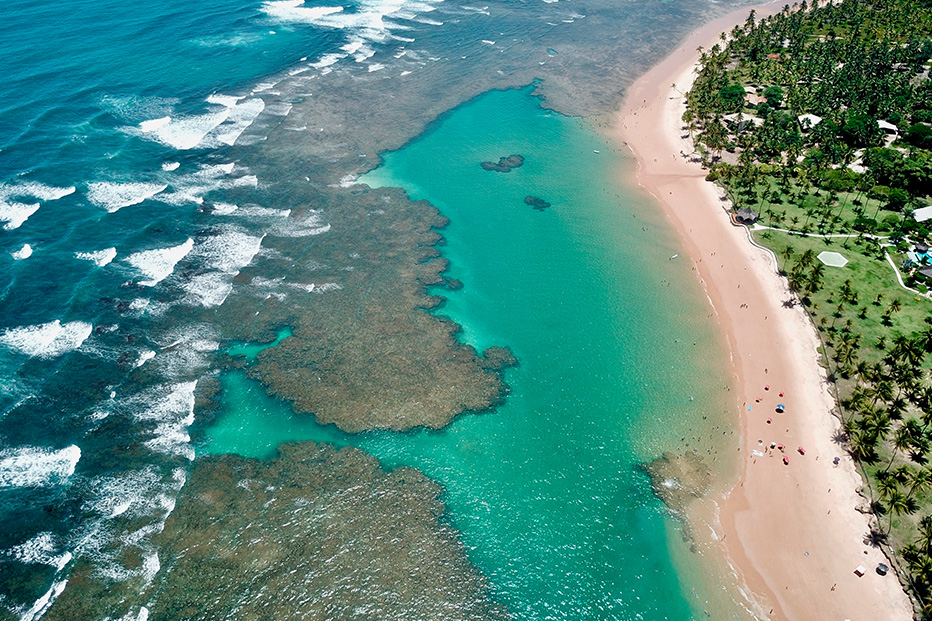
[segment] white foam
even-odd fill
[[[60,355],[78,348],[90,335],[92,331],[92,325],[86,322],[74,321],[63,324],[58,320],[44,324],[7,329],[0,336],[0,344],[29,356],[50,357]]]
[[[222,145],[233,145],[241,135],[255,120],[265,108],[265,102],[259,98],[251,98],[230,107],[228,117],[210,133],[205,136],[200,147],[210,147]]]
[[[60,484],[73,474],[81,455],[80,449],[74,445],[56,451],[34,447],[19,447],[0,451],[0,487],[45,487]]]
[[[56,546],[54,545],[52,533],[48,532],[39,533],[39,534],[27,541],[10,549],[11,555],[21,562],[28,564],[38,564],[57,565],[58,556],[55,553]]]
[[[134,253],[126,258],[127,262],[143,274],[147,279],[141,280],[139,284],[146,286],[154,286],[172,273],[176,264],[188,254],[194,246],[194,240],[190,238],[183,243],[177,246]]]
[[[331,7],[326,6],[318,7],[304,7],[304,0],[281,0],[267,2],[263,4],[262,10],[271,17],[279,19],[283,21],[298,22],[308,22],[313,23],[325,16],[344,11],[342,6]]]
[[[169,172],[173,171],[179,168],[180,164],[179,162],[164,162],[161,166],[162,170]]]
[[[42,596],[20,617],[19,621],[36,621],[41,618],[55,600],[64,590],[69,580],[65,579],[60,581],[54,582],[47,592]]]
[[[134,364],[134,368],[138,368],[154,357],[156,354],[154,351],[148,350],[141,353],[138,358]]]
[[[221,305],[232,291],[232,280],[241,268],[249,264],[260,250],[263,237],[255,237],[231,228],[219,235],[209,237],[197,245],[193,254],[204,267],[212,271],[192,277],[184,286],[186,293],[183,303],[211,308]]]
[[[146,583],[150,583],[160,570],[161,567],[157,552],[153,551],[145,556],[143,563],[142,573]]]
[[[248,205],[239,209],[238,214],[249,217],[261,217],[265,218],[272,217],[286,218],[290,216],[291,213],[291,209],[281,209],[267,208],[256,205]]]
[[[198,115],[185,115],[178,117],[171,117],[167,123],[149,125],[149,130],[142,130],[142,135],[170,147],[181,150],[186,150],[194,148],[215,128],[228,118],[230,108],[223,107],[219,110]]]
[[[75,257],[79,259],[91,261],[100,267],[102,267],[108,264],[116,257],[117,253],[116,248],[112,247],[97,251],[85,252],[76,252]]]
[[[368,66],[368,70],[370,73],[384,69],[385,69],[385,65],[378,63],[373,63]]]
[[[38,210],[40,205],[38,203],[32,204],[27,204],[12,202],[8,203],[0,200],[0,222],[5,222],[3,230],[12,230],[19,227],[33,214]]]
[[[140,203],[166,189],[168,184],[156,183],[129,183],[95,182],[89,184],[87,195],[89,200],[96,205],[105,208],[110,214],[122,208]]]
[[[190,445],[190,438],[186,430],[194,421],[194,392],[198,382],[192,381],[161,387],[167,390],[167,395],[153,401],[149,407],[137,415],[137,421],[158,421],[153,433],[156,436],[143,444],[154,451],[169,454],[180,455],[190,460],[194,460],[194,449]]]
[[[29,198],[43,202],[57,200],[75,192],[75,186],[62,188],[51,186],[36,182],[24,182],[11,184],[0,184],[0,222],[5,222],[3,227],[6,231],[18,228],[33,214],[39,209],[39,203],[17,201],[11,200],[15,198],[24,199]]]
[[[234,106],[244,97],[240,96],[235,96],[219,94],[213,94],[208,96],[206,100],[209,103],[221,105],[229,108]]]
[[[5,187],[7,188],[0,190],[0,195],[8,192],[8,196],[17,196],[32,197],[41,201],[53,201],[76,192],[76,188],[73,186],[62,188],[50,186],[41,183],[33,182],[27,182]]]
[[[249,264],[260,249],[263,236],[251,236],[237,230],[231,229],[219,235],[208,237],[198,244],[193,255],[199,259],[206,268],[234,275],[240,269]]]
[[[346,57],[346,54],[333,53],[329,53],[323,55],[318,61],[309,64],[310,67],[320,69],[328,67],[336,63],[341,59]]]
[[[289,114],[293,106],[291,103],[285,102],[277,102],[270,104],[266,107],[266,111],[273,116],[280,116],[284,117]]]
[[[232,282],[228,275],[220,272],[211,272],[194,276],[185,286],[186,294],[183,298],[183,302],[190,305],[214,308],[222,305],[232,291]]]
[[[139,127],[142,132],[149,132],[154,131],[170,123],[172,118],[169,116],[159,118],[144,121],[139,124]]]
[[[203,204],[205,195],[214,190],[241,187],[255,187],[259,184],[256,175],[244,174],[238,177],[224,178],[233,174],[236,169],[236,164],[231,162],[226,164],[204,165],[194,172],[177,176],[171,181],[171,191],[163,192],[155,197],[159,201],[174,205],[183,205],[188,203]],[[243,173],[248,169],[240,168]]]
[[[33,248],[28,244],[24,244],[20,250],[11,253],[12,258],[15,260],[20,260],[28,258],[33,254]]]
[[[149,616],[149,612],[148,607],[142,606],[137,614],[134,615],[132,612],[129,612],[117,621],[148,621]]]
[[[88,511],[109,519],[125,514],[136,516],[146,512],[142,511],[130,510],[137,508],[142,509],[141,494],[159,484],[161,476],[153,465],[143,470],[124,472],[118,477],[97,477],[90,482],[89,489],[95,490],[96,497],[88,501],[84,508]]]
[[[213,205],[213,209],[211,213],[221,216],[229,215],[235,212],[238,208],[238,206],[234,204],[220,202]]]
[[[331,225],[322,223],[320,213],[316,211],[311,211],[304,219],[300,220],[290,218],[278,225],[273,227],[270,232],[275,236],[292,238],[301,237],[313,236],[325,233],[331,230]]]
[[[364,46],[365,42],[381,43],[389,38],[393,30],[406,29],[398,20],[415,20],[420,14],[434,11],[441,0],[362,0],[352,12],[344,11],[339,7],[307,6],[300,0],[265,1],[261,9],[269,16],[284,22],[296,22],[312,24],[319,27],[344,30],[354,33],[349,43],[341,49],[354,56],[357,62],[361,62],[374,54],[370,47]]]

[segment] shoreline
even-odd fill
[[[840,425],[832,412],[836,406],[818,351],[819,342],[816,330],[801,306],[784,306],[784,301],[796,299],[778,272],[774,254],[751,243],[746,228],[731,225],[721,189],[706,180],[703,167],[682,157],[693,150],[688,136],[683,136],[681,117],[698,58],[697,46],[710,47],[719,41],[719,35],[744,22],[752,8],[760,15],[769,15],[783,6],[775,2],[737,10],[707,23],[688,36],[673,53],[638,79],[629,89],[608,133],[620,147],[629,147],[637,162],[636,182],[656,198],[680,236],[719,324],[727,349],[741,436],[739,479],[712,511],[708,542],[736,572],[753,605],[765,618],[912,619],[912,606],[895,575],[879,576],[873,568],[885,559],[881,550],[864,543],[872,516],[855,510],[867,502],[857,493],[864,482],[844,447],[833,440]],[[780,451],[766,451],[771,442],[785,444],[789,464],[784,465]],[[853,573],[859,564],[869,571],[861,578]],[[786,414],[775,413],[777,402],[786,405]],[[840,457],[840,466],[833,467],[832,458]],[[797,445],[806,448],[805,456],[796,451]]]

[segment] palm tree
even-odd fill
[[[886,471],[877,474],[878,481],[877,488],[879,495],[882,500],[887,500],[899,491],[899,484],[895,477]]]
[[[932,353],[932,326],[928,326],[916,335],[916,344],[928,353]]]
[[[785,273],[786,265],[795,253],[795,249],[791,245],[787,245],[781,253],[784,258],[784,263],[783,270]]]
[[[921,493],[929,488],[932,484],[932,473],[926,468],[917,468],[909,471],[907,482],[910,486],[906,497],[911,498],[915,492]]]
[[[921,518],[918,525],[918,534],[919,536],[915,542],[919,549],[921,551],[927,554],[932,553],[932,515],[928,515]]]
[[[853,433],[849,434],[849,440],[851,453],[854,458],[865,463],[870,463],[874,461],[876,457],[874,449],[876,445],[876,438],[863,431],[858,431]]]
[[[893,517],[903,515],[914,512],[916,508],[915,502],[911,500],[908,496],[897,490],[890,495],[887,503],[887,507],[890,513],[887,532],[888,536],[892,529]]]
[[[907,427],[901,426],[895,430],[892,441],[893,445],[893,449],[890,460],[885,468],[884,472],[888,472],[890,469],[899,451],[904,451],[909,448],[912,442],[912,438]]]

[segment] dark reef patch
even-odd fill
[[[307,443],[281,445],[277,459],[262,461],[228,455],[198,460],[162,533],[156,536],[161,567],[152,584],[139,593],[124,585],[110,585],[84,565],[71,574],[77,588],[68,588],[45,618],[51,620],[101,618],[146,605],[150,619],[432,619],[475,620],[508,618],[505,608],[490,599],[486,580],[468,562],[456,532],[444,523],[440,487],[411,467],[385,471],[374,458],[359,450]]]
[[[485,170],[505,173],[509,173],[513,169],[522,166],[524,162],[524,156],[517,154],[513,154],[513,155],[501,157],[497,163],[489,161],[481,162],[480,166]]]
[[[644,467],[650,478],[654,493],[673,511],[680,514],[695,499],[704,497],[713,482],[713,474],[704,460],[697,452],[690,450],[684,453],[667,452]]]
[[[406,430],[417,427],[441,428],[462,412],[485,410],[501,402],[504,386],[499,365],[490,366],[472,347],[456,341],[459,325],[426,312],[444,302],[442,297],[427,294],[427,288],[444,284],[448,260],[438,257],[436,246],[442,237],[435,229],[448,223],[428,202],[408,200],[399,189],[378,189],[346,199],[346,191],[325,192],[316,199],[325,206],[330,230],[325,234],[308,238],[267,237],[264,246],[269,254],[241,272],[245,281],[277,273],[296,286],[284,289],[288,297],[258,297],[247,292],[231,297],[220,311],[223,325],[236,327],[235,340],[259,341],[280,325],[293,325],[292,334],[275,347],[262,351],[248,370],[250,376],[261,381],[271,393],[294,404],[298,411],[313,413],[322,424],[333,423],[348,433],[374,429]]]
[[[550,207],[552,204],[538,197],[532,196],[525,196],[524,202],[535,210],[542,211]]]

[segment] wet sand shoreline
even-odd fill
[[[718,504],[710,523],[709,546],[718,548],[738,577],[759,615],[774,619],[838,618],[909,619],[912,607],[893,574],[881,578],[872,569],[884,559],[880,550],[863,543],[869,531],[869,516],[855,509],[867,503],[856,493],[862,482],[851,459],[834,439],[839,425],[832,412],[835,405],[818,352],[818,334],[777,271],[776,259],[771,252],[751,244],[745,227],[732,226],[721,191],[705,179],[705,170],[685,156],[693,150],[682,124],[683,96],[691,84],[699,46],[709,47],[719,41],[720,33],[744,22],[752,6],[716,19],[695,31],[668,57],[633,84],[610,132],[620,145],[630,148],[638,161],[637,182],[659,201],[683,240],[725,339],[742,441],[739,451],[740,474],[736,485]],[[777,3],[755,7],[758,15],[770,14],[783,6]],[[859,564],[870,570],[861,578],[853,573]],[[786,453],[768,449],[771,443],[784,444]],[[778,402],[786,406],[785,414],[775,412]],[[833,466],[833,457],[841,458],[838,467]]]

